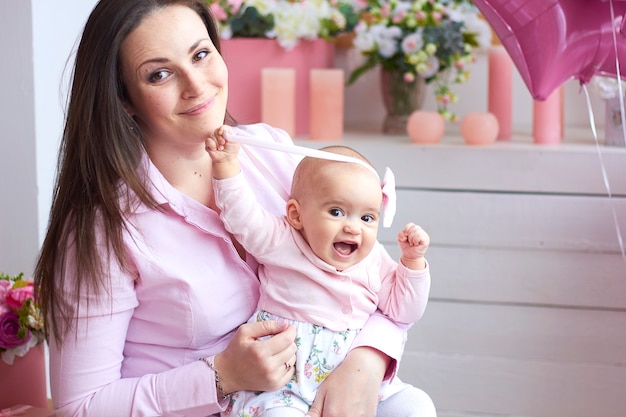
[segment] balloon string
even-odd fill
[[[614,49],[617,82],[619,95],[620,111],[621,124],[623,136],[626,144],[626,115],[624,101],[623,84],[621,79],[620,68],[618,57],[617,40],[614,9],[613,0],[609,0],[611,16],[613,45]]]
[[[606,168],[599,143],[595,124],[595,120],[592,109],[590,97],[586,85],[583,85],[583,89],[585,93],[591,128],[595,141],[596,148],[600,163],[601,171],[605,188],[610,202],[612,200],[612,194],[610,186]],[[626,263],[626,253],[619,224],[616,210],[614,204],[611,205],[613,220],[621,253],[623,261]]]

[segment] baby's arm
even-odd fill
[[[430,243],[430,237],[422,228],[412,223],[408,223],[398,235],[398,244],[402,252],[400,263],[394,262],[386,251],[382,250],[383,258],[381,273],[381,286],[378,292],[378,307],[381,312],[397,323],[412,324],[421,318],[425,310],[429,296],[431,279],[430,274],[430,269],[425,259],[425,255]]]
[[[240,172],[240,166],[237,156],[241,145],[236,142],[228,141],[224,134],[229,131],[229,126],[222,126],[215,130],[214,134],[206,140],[205,147],[212,160],[212,176],[218,180],[232,177],[236,175]]]
[[[402,253],[400,261],[403,265],[409,269],[416,270],[420,270],[426,268],[425,254],[429,246],[430,238],[428,234],[419,226],[409,222],[398,235],[398,243]]]

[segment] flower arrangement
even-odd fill
[[[457,117],[448,110],[448,104],[458,101],[458,97],[450,88],[451,84],[459,84],[465,82],[469,76],[468,64],[473,61],[475,48],[488,47],[491,42],[491,29],[485,21],[479,18],[478,9],[468,0],[415,0],[411,1],[391,0],[368,0],[368,5],[355,28],[354,46],[366,60],[351,73],[348,84],[352,84],[366,72],[379,65],[386,71],[400,71],[406,83],[413,83],[418,76],[424,78],[426,83],[433,83],[439,113],[447,120],[454,121]]]
[[[241,37],[263,38],[276,39],[283,48],[290,49],[296,46],[300,40],[329,39],[340,33],[352,30],[359,18],[359,13],[364,7],[360,0],[207,0],[220,29],[220,38],[227,39]]]
[[[620,97],[620,88],[623,90],[626,86],[623,86],[624,82],[617,79],[617,77],[601,76],[594,76],[591,80],[591,85],[593,89],[602,99],[609,100],[614,99]]]
[[[9,365],[13,364],[16,355],[22,357],[32,348],[44,341],[43,319],[34,297],[32,280],[23,279],[23,273],[12,277],[0,272],[0,356]]]

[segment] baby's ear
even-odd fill
[[[300,205],[298,201],[292,198],[286,204],[286,217],[288,222],[294,229],[298,230],[302,230],[302,225],[300,211]]]

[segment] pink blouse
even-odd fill
[[[131,274],[121,271],[115,260],[108,263],[110,288],[96,297],[83,297],[78,308],[77,337],[70,333],[60,349],[53,339],[50,344],[50,379],[54,406],[68,416],[207,416],[220,412],[225,404],[218,404],[213,372],[197,358],[213,356],[223,350],[240,324],[245,323],[256,307],[259,295],[259,284],[254,261],[244,262],[233,247],[230,237],[216,213],[171,186],[146,156],[142,168],[162,209],[158,212],[139,205],[128,218],[128,230],[124,236],[126,249],[134,269]],[[299,159],[288,154],[257,148],[241,147],[240,158],[242,170],[260,203],[273,214],[282,214],[290,188],[292,173]],[[353,347],[372,346],[395,359],[387,377],[393,375],[397,361],[401,355],[406,335],[405,329],[393,324],[380,314],[371,317]],[[267,141],[291,142],[286,133],[263,124],[236,127]],[[67,260],[70,271],[74,260],[71,256]]]

